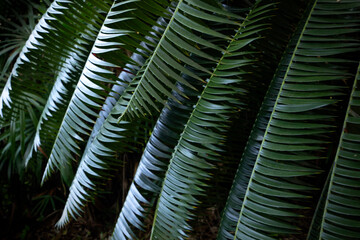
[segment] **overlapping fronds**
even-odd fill
[[[269,109],[271,113],[260,147],[256,151],[256,160],[250,176],[242,205],[234,238],[241,239],[253,238],[272,239],[276,236],[287,236],[298,233],[302,230],[296,225],[297,220],[304,216],[299,212],[311,206],[311,201],[306,200],[312,197],[312,186],[303,182],[310,179],[321,171],[314,160],[323,160],[327,158],[328,138],[324,133],[331,132],[334,124],[330,115],[337,114],[330,108],[338,101],[333,97],[342,93],[344,79],[349,80],[352,75],[351,63],[343,67],[342,63],[351,61],[339,55],[359,50],[358,42],[350,36],[360,30],[358,24],[353,20],[356,12],[349,9],[344,10],[343,5],[322,0],[313,2],[307,18],[284,75],[279,91],[275,100],[273,109]],[[334,24],[329,30],[327,21],[335,14],[336,18],[330,21]],[[342,29],[344,23],[350,24],[354,28]],[[341,39],[341,43],[334,44],[332,43]],[[353,7],[357,7],[356,2]]]
[[[3,114],[11,112],[16,113],[19,108],[25,109],[24,102],[29,102],[30,100],[37,101],[37,98],[46,96],[48,92],[49,79],[51,79],[51,74],[55,72],[61,61],[76,44],[79,34],[84,34],[91,33],[94,27],[103,21],[103,16],[98,12],[106,10],[106,1],[97,2],[92,0],[85,3],[80,0],[73,1],[63,0],[55,0],[36,26],[19,55],[1,95],[0,102],[0,115],[3,117],[10,117]],[[84,12],[81,16],[74,14],[77,10]],[[61,39],[57,36],[62,35]]]
[[[220,16],[213,16],[208,13],[198,10],[185,1],[180,1],[167,9],[163,9],[163,14],[167,24],[160,37],[150,56],[126,89],[107,118],[93,142],[86,151],[75,179],[63,215],[58,224],[60,226],[68,221],[68,211],[71,215],[78,212],[86,201],[90,194],[87,189],[92,189],[95,184],[95,178],[105,173],[98,173],[103,170],[105,165],[112,164],[112,161],[106,160],[116,152],[123,152],[131,143],[125,139],[131,139],[130,135],[124,139],[130,127],[129,123],[123,120],[132,119],[131,124],[141,121],[142,116],[146,116],[142,108],[151,113],[151,108],[159,109],[165,102],[166,98],[170,97],[177,101],[170,91],[174,91],[183,94],[176,86],[176,81],[188,87],[195,89],[181,74],[185,74],[195,79],[200,82],[202,74],[211,72],[203,65],[197,63],[188,56],[194,54],[201,58],[208,59],[215,63],[217,60],[204,51],[198,49],[197,44],[201,45],[219,52],[223,49],[210,42],[196,35],[195,31],[201,32],[219,40],[228,39],[229,37],[221,33],[212,30],[203,23],[203,19],[215,22],[224,21],[233,25],[239,24],[228,19],[227,15],[233,15],[218,7],[214,7],[207,4],[204,5],[206,11],[210,11],[215,10]],[[183,14],[188,14],[192,16],[192,22],[189,26],[178,19],[188,19]],[[191,71],[183,66],[186,64],[191,65],[196,71]],[[118,146],[115,150],[113,145],[116,145],[119,140],[122,147]],[[123,115],[130,116],[128,119]],[[139,118],[134,118],[137,114]],[[136,135],[136,131],[131,133]]]
[[[153,45],[156,45],[158,41],[158,37],[156,33],[162,33],[164,26],[167,24],[163,17],[160,17],[157,21],[155,26],[152,27],[154,31],[150,33],[150,35],[145,37],[146,42],[140,42],[140,48],[138,48],[132,53],[131,58],[136,64],[126,64],[124,69],[120,72],[119,78],[120,80],[116,82],[108,96],[105,101],[94,126],[86,147],[85,152],[91,145],[91,144],[98,133],[104,122],[119,99],[126,88],[128,84],[135,76],[132,72],[137,72],[141,66],[145,63],[149,51],[153,50]],[[147,42],[151,44],[147,44]]]
[[[114,230],[113,237],[115,239],[137,238],[139,235],[139,230],[145,230],[144,221],[147,216],[151,215],[162,185],[162,179],[167,169],[169,161],[182,131],[192,111],[194,105],[197,101],[198,91],[179,82],[176,83],[178,89],[173,90],[155,126],[142,156],[135,176],[124,203]],[[184,67],[180,65],[182,68],[182,73],[181,77],[191,80],[191,86],[197,86],[200,82],[194,76],[194,72],[198,71],[188,66]],[[204,78],[200,75],[208,76],[208,73],[195,73]],[[207,43],[200,48],[206,48],[209,43]],[[178,66],[176,62],[171,62]],[[194,60],[193,56],[190,60]]]
[[[54,0],[35,27],[23,48],[7,36],[0,54],[15,50],[9,60],[1,59],[0,79],[19,52],[13,69],[6,82],[0,84],[0,170],[7,167],[10,172],[22,168],[24,155],[31,159],[33,151],[40,151],[36,158],[49,158],[43,176],[43,182],[58,168],[66,183],[71,185],[65,207],[57,226],[61,227],[80,215],[108,181],[122,170],[126,181],[133,179],[114,230],[112,239],[132,239],[145,238],[158,239],[198,239],[198,230],[208,217],[213,221],[210,231],[214,233],[215,221],[221,221],[217,239],[357,239],[360,234],[360,184],[358,175],[360,168],[360,88],[360,4],[359,0],[264,0],[221,1],[213,0]],[[131,163],[136,169],[135,176],[129,175],[122,159],[129,155],[141,156],[140,163]],[[221,219],[215,212],[220,211],[232,180],[233,184]],[[204,209],[214,209],[215,216],[204,216]],[[124,197],[128,185],[124,184],[121,191]],[[73,168],[78,165],[74,179]],[[234,180],[235,167],[239,163]]]
[[[266,130],[266,123],[270,120],[271,111],[273,110],[275,101],[284,77],[286,73],[286,67],[290,62],[293,51],[298,41],[304,23],[302,22],[292,38],[287,47],[271,82],[268,90],[262,104],[250,135],[238,168],[225,208],[223,212],[217,239],[233,239],[238,219],[246,190],[257,156],[258,152]]]
[[[82,155],[79,151],[80,147],[77,141],[83,141],[89,137],[93,125],[101,107],[100,103],[104,101],[109,91],[108,84],[113,85],[118,79],[113,69],[123,69],[127,63],[136,64],[127,54],[122,48],[126,50],[134,50],[132,45],[144,39],[144,34],[151,30],[151,26],[146,24],[142,27],[143,33],[132,31],[133,25],[141,23],[141,18],[132,18],[136,13],[141,12],[143,8],[138,9],[139,5],[136,0],[124,1],[114,2],[101,28],[83,69],[78,83],[68,106],[55,140],[43,178],[45,180],[54,169],[66,164],[70,164],[70,160],[74,159],[74,155]],[[147,16],[154,20],[158,16]],[[153,4],[157,4],[155,0]]]
[[[199,34],[206,35],[220,39],[229,39],[229,37],[206,26],[203,20],[234,25],[240,24],[227,18],[232,17],[238,20],[238,17],[218,7],[196,0],[180,1],[172,2],[170,19],[167,26],[151,56],[140,70],[125,92],[119,104],[124,107],[124,111],[119,119],[127,119],[142,115],[146,113],[151,114],[153,109],[159,111],[161,105],[165,103],[166,98],[171,96],[171,91],[176,89],[173,81],[178,81],[190,87],[192,86],[181,77],[181,72],[201,81],[200,77],[184,68],[183,65],[188,64],[198,71],[210,73],[207,69],[190,59],[188,55],[192,54],[214,62],[218,61],[213,56],[198,49],[198,45],[204,46],[219,51],[224,50],[215,44],[199,36]],[[217,1],[210,1],[214,4],[218,4]],[[216,42],[216,39],[212,41]]]
[[[325,210],[321,224],[320,239],[357,239],[360,235],[360,188],[360,180],[359,176],[360,162],[360,93],[359,89],[360,83],[360,66],[355,80],[344,123],[343,130],[332,170],[328,193],[324,209]]]
[[[128,71],[133,70],[138,70],[139,66],[128,64],[126,70],[122,71],[119,77],[121,81],[112,88],[117,92],[111,92],[102,108],[100,115],[95,124],[76,173],[62,216],[57,225],[62,226],[70,220],[70,216],[75,217],[80,214],[84,206],[87,202],[95,193],[96,186],[103,176],[108,175],[109,169],[118,168],[122,163],[114,160],[114,156],[116,152],[121,153],[129,151],[134,148],[129,145],[135,145],[134,139],[143,140],[138,134],[144,130],[143,123],[143,118],[135,123],[131,123],[123,121],[118,125],[119,108],[115,107],[121,95],[126,88],[128,82],[132,80],[135,75]],[[136,51],[143,54],[134,53],[131,58],[141,66],[145,61],[144,57],[153,47],[142,41],[141,48]],[[154,31],[160,33],[162,32],[162,25],[167,24],[162,17],[157,21],[157,25],[153,27]],[[155,45],[158,41],[158,36],[153,31],[147,38],[147,42]]]
[[[53,86],[43,110],[38,122],[33,142],[33,150],[31,150],[26,157],[26,166],[33,155],[33,151],[38,151],[40,148],[44,155],[48,154],[50,151],[61,123],[62,122],[58,120],[63,118],[76,84],[81,72],[81,70],[86,61],[86,55],[84,55],[89,53],[81,54],[83,50],[87,50],[85,45],[84,48],[77,51],[72,53],[68,58],[63,61],[63,64],[58,71],[56,75],[56,79]]]
[[[138,230],[144,230],[144,219],[150,214],[153,207],[160,192],[162,183],[162,178],[166,171],[173,151],[188,119],[198,99],[198,92],[181,84],[178,83],[182,92],[187,98],[174,91],[172,93],[176,100],[170,98],[167,102],[167,107],[164,107],[148,141],[142,156],[131,186],[129,190],[116,224],[113,235],[114,239],[136,238]]]
[[[269,16],[268,12],[272,10],[272,4],[266,5],[256,5],[249,14],[227,48],[226,52],[220,60],[217,67],[210,78],[197,103],[183,131],[170,161],[158,202],[152,232],[152,239],[171,239],[187,237],[191,228],[188,221],[194,218],[195,214],[194,210],[200,203],[196,198],[203,194],[207,186],[207,181],[212,177],[208,170],[214,167],[214,163],[220,160],[226,138],[226,132],[229,126],[229,118],[235,110],[234,106],[240,104],[238,99],[240,93],[244,94],[246,90],[239,88],[239,83],[246,80],[242,67],[252,64],[256,60],[248,58],[249,53],[241,50],[246,46],[260,37],[259,33],[269,25],[258,23],[259,18],[263,19]]]

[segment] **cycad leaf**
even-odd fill
[[[191,70],[183,66],[184,63],[195,67],[195,72],[202,71],[206,69],[195,63],[193,58],[189,58],[185,55],[169,42],[164,42],[157,50],[157,57],[155,54],[153,60],[155,67],[150,66],[149,78],[155,81],[154,77],[158,77],[167,82],[171,82],[164,78],[163,71],[167,75],[169,73],[176,74],[172,68],[179,70],[184,74],[189,76],[183,80],[183,76],[174,76],[175,80],[178,80],[176,88],[170,93],[162,86],[163,92],[169,97],[168,101],[159,118],[143,154],[136,174],[117,222],[113,235],[113,239],[137,238],[138,229],[143,230],[143,219],[149,214],[160,191],[162,182],[161,177],[165,172],[172,153],[194,104],[196,103],[196,92],[190,85],[196,86],[200,75],[199,73],[193,73],[194,69]],[[170,21],[169,30],[179,33],[185,39],[189,39],[196,42],[200,45],[217,50],[223,49],[191,32],[188,28],[180,23]],[[161,102],[163,101],[155,89],[161,87],[160,83],[153,81],[151,83],[143,82],[146,88],[151,94],[158,95],[157,100]],[[196,50],[198,56],[207,57],[208,55]],[[189,43],[185,43],[187,49],[195,49]],[[177,36],[170,32],[166,33],[172,39]],[[187,8],[187,5],[181,4],[179,8]],[[191,85],[188,84],[186,79],[191,80]],[[218,9],[224,16],[225,11]],[[180,95],[188,96],[185,98]],[[153,72],[154,76],[150,73]]]
[[[62,65],[58,72],[53,86],[38,122],[35,135],[33,142],[33,148],[26,157],[25,165],[27,165],[33,154],[33,150],[37,152],[40,147],[44,154],[47,154],[50,150],[53,142],[56,136],[55,134],[59,128],[60,121],[63,117],[76,83],[75,81],[78,80],[82,69],[86,61],[85,54],[88,54],[88,52],[83,53],[84,49],[86,49],[88,44],[84,42],[82,48],[78,48],[77,53],[73,52],[64,60]]]
[[[58,224],[61,225],[68,221],[67,216],[67,211],[80,209],[88,196],[92,194],[90,192],[96,183],[96,178],[102,169],[99,165],[112,164],[108,160],[98,157],[103,156],[105,157],[113,155],[114,147],[108,147],[109,144],[116,144],[120,141],[120,145],[127,146],[127,140],[123,138],[126,131],[116,127],[116,122],[114,122],[114,118],[124,114],[127,110],[129,99],[133,98],[135,94],[140,94],[138,99],[135,103],[137,107],[147,103],[151,102],[150,96],[154,97],[157,102],[164,102],[163,95],[176,99],[171,92],[165,87],[171,85],[170,91],[172,89],[176,92],[183,94],[173,82],[175,80],[189,87],[193,87],[180,73],[185,73],[199,81],[201,73],[196,74],[183,66],[183,62],[189,63],[206,72],[206,68],[195,62],[192,59],[185,55],[182,49],[178,49],[168,42],[167,44],[161,45],[161,41],[168,35],[175,36],[169,29],[172,25],[168,25],[160,40],[151,57],[139,71],[137,75],[127,88],[104,123],[94,141],[85,154],[80,165],[84,164],[83,168],[79,169],[79,178],[75,178],[73,188],[77,188],[70,195],[62,218]],[[188,49],[194,49],[199,55],[206,56],[205,52],[198,50],[189,43],[186,43]],[[141,78],[146,75],[151,81],[142,81],[140,85],[137,78]],[[211,46],[210,42],[207,42],[199,37],[196,39],[199,40],[206,46]],[[120,124],[127,129],[132,127],[128,123],[126,128],[126,122],[120,120]],[[73,200],[78,197],[72,194],[81,194],[82,200],[78,201]],[[120,147],[115,151],[120,152],[125,151],[126,148]],[[81,172],[86,172],[89,178],[85,177]],[[139,124],[139,120],[133,120],[131,121]],[[145,105],[145,109],[150,111],[149,107]],[[93,166],[92,171],[88,166]],[[188,34],[190,30],[185,28]],[[105,153],[100,149],[106,149]],[[111,139],[107,138],[110,133]],[[168,49],[175,50],[170,52]],[[179,58],[182,62],[178,62]],[[171,80],[170,74],[173,78]],[[139,111],[142,111],[139,107]]]
[[[257,125],[252,134],[254,134],[250,141],[261,141],[260,145],[252,149],[248,149],[243,156],[242,165],[242,171],[246,173],[237,177],[232,190],[236,190],[239,194],[230,196],[233,205],[228,213],[229,219],[238,219],[235,236],[231,236],[234,232],[229,228],[226,237],[239,239],[256,238],[269,239],[278,234],[285,237],[300,232],[294,227],[283,227],[291,223],[295,224],[302,215],[298,213],[300,209],[311,207],[311,202],[303,199],[311,198],[312,194],[308,186],[302,186],[302,180],[307,179],[321,172],[315,165],[314,159],[324,159],[327,155],[324,147],[328,145],[327,137],[321,135],[315,136],[313,133],[330,132],[334,124],[329,116],[332,112],[328,112],[336,102],[332,91],[329,87],[338,86],[335,92],[342,93],[340,77],[351,75],[351,66],[344,67],[339,63],[327,63],[326,61],[314,63],[313,59],[325,56],[339,58],[338,62],[342,62],[342,57],[338,57],[338,53],[345,53],[352,47],[348,47],[347,43],[356,43],[351,34],[359,30],[358,24],[347,33],[341,33],[336,30],[330,29],[335,34],[324,36],[321,31],[317,34],[319,27],[326,27],[327,23],[318,24],[318,16],[330,16],[332,11],[323,10],[322,7],[329,3],[321,1],[313,1],[299,34],[295,36],[298,40],[291,56],[288,65],[280,66],[273,82],[275,98],[264,101],[263,110],[270,112],[269,121]],[[304,86],[302,78],[309,76],[314,77],[337,76],[324,88],[325,82],[308,82]],[[328,43],[337,38],[349,39],[325,54],[318,55]],[[354,18],[355,14],[349,9],[345,14],[337,17],[342,20]],[[279,206],[290,201],[297,205],[279,210]],[[265,202],[254,200],[253,195],[272,201],[272,206]],[[334,2],[332,5],[334,14],[339,13],[340,5]],[[260,215],[264,221],[249,218],[249,213]],[[319,44],[312,44],[313,39],[309,40],[309,36],[315,37]],[[278,187],[268,183],[274,180],[279,181]],[[255,155],[256,162],[243,160],[248,157],[254,159]],[[288,78],[297,79],[296,83],[289,83]],[[280,183],[291,183],[292,187],[285,185]],[[281,85],[274,84],[277,78]],[[321,140],[315,144],[313,140]],[[281,215],[288,216],[286,220]],[[283,94],[288,91],[292,94]],[[317,54],[309,54],[310,51]],[[306,58],[295,58],[305,56]],[[276,90],[277,85],[280,89]],[[303,142],[300,146],[299,141]]]
[[[24,109],[24,102],[37,101],[37,97],[42,97],[46,94],[49,80],[49,74],[54,72],[63,58],[66,57],[67,53],[73,50],[77,43],[78,36],[82,34],[90,34],[93,30],[93,25],[97,26],[97,21],[101,21],[102,17],[98,10],[104,10],[104,3],[96,4],[99,8],[93,8],[95,1],[89,1],[84,4],[83,1],[77,0],[72,2],[65,0],[55,0],[36,26],[19,55],[1,95],[0,102],[0,116],[5,117],[9,117],[4,115],[10,112],[16,113],[16,109],[20,108]],[[80,16],[71,14],[75,10],[84,13]],[[59,33],[63,36],[60,42]],[[92,25],[87,24],[92,23]]]
[[[89,55],[86,63],[83,69],[78,83],[67,109],[56,137],[43,178],[45,180],[52,171],[62,165],[69,164],[74,155],[79,155],[80,146],[77,142],[89,137],[91,128],[94,123],[100,109],[99,103],[105,100],[106,94],[109,90],[107,84],[114,84],[117,78],[111,69],[121,69],[126,63],[131,62],[136,65],[119,47],[129,50],[133,48],[128,41],[132,41],[132,35],[141,39],[144,33],[138,34],[132,32],[132,24],[137,24],[141,19],[130,18],[132,12],[136,11],[137,1],[130,0],[122,2],[114,2],[114,3],[106,18]],[[142,31],[149,31],[151,28],[146,25]],[[119,9],[126,9],[120,11]]]
[[[243,200],[253,167],[265,132],[266,126],[265,124],[269,121],[271,112],[274,106],[275,101],[282,82],[282,78],[286,75],[284,70],[290,61],[293,49],[296,45],[300,33],[302,29],[298,29],[294,34],[295,35],[288,44],[286,49],[268,89],[250,135],[238,168],[227,202],[223,211],[217,239],[234,239],[234,235],[239,215]],[[280,154],[270,153],[269,154],[281,159]],[[285,118],[285,115],[280,117]]]
[[[171,10],[172,14],[168,24],[158,44],[154,50],[151,56],[131,83],[126,91],[121,104],[125,109],[119,119],[130,119],[140,115],[151,114],[153,109],[159,111],[160,107],[165,103],[166,97],[171,96],[171,90],[177,90],[173,82],[177,81],[186,85],[192,87],[186,80],[182,79],[177,65],[170,65],[171,63],[180,61],[182,65],[187,64],[200,71],[209,72],[207,69],[190,59],[188,55],[192,54],[211,61],[217,62],[212,56],[200,50],[197,44],[217,49],[219,48],[199,37],[193,37],[194,35],[205,34],[220,40],[230,38],[225,35],[210,28],[203,23],[204,18],[213,22],[221,23],[224,21],[237,25],[235,21],[229,19],[222,14],[218,16],[207,13],[212,12],[212,8],[198,9],[192,7],[190,3],[183,0],[172,2]],[[199,80],[202,80],[199,76],[193,76]],[[225,12],[219,8],[220,13]]]
[[[241,68],[248,65],[253,64],[255,60],[249,60],[246,53],[238,56],[242,49],[259,37],[259,33],[268,26],[261,24],[257,24],[255,19],[249,19],[253,16],[251,11],[250,13],[230,43],[203,91],[184,129],[172,155],[159,198],[152,230],[152,239],[172,239],[184,238],[188,237],[192,229],[189,223],[196,215],[195,210],[200,204],[198,197],[204,194],[207,187],[207,181],[212,177],[209,170],[215,167],[214,161],[220,157],[220,153],[223,149],[230,115],[235,112],[234,104],[241,104],[237,99],[239,93],[245,91],[242,89],[238,89],[239,83],[245,80],[245,78],[240,78]],[[267,10],[260,11],[259,17],[263,17]],[[234,72],[233,77],[226,76],[229,71]],[[248,34],[248,28],[252,30],[252,34]],[[271,5],[266,6],[271,9]],[[258,6],[253,9],[256,11]]]
[[[359,109],[360,91],[360,65],[353,86],[353,90],[351,94],[343,127],[343,130],[335,159],[333,168],[331,172],[331,178],[321,224],[320,235],[320,239],[329,239],[333,238],[346,239],[354,239],[360,236],[360,213],[359,209],[360,203],[360,179],[359,175],[360,147],[360,113]]]
[[[176,99],[169,98],[167,102],[168,107],[164,107],[156,124],[142,156],[133,182],[129,190],[116,224],[113,235],[113,239],[137,238],[137,234],[138,230],[143,230],[144,226],[143,222],[144,218],[150,214],[152,208],[161,190],[162,177],[165,173],[174,148],[193,108],[197,100],[197,91],[189,88],[183,85],[179,84],[181,91],[188,97],[185,98],[175,91],[171,92]]]
[[[105,69],[108,67],[116,67],[116,65],[111,65],[104,61],[98,59],[94,54],[94,50],[98,48],[100,44],[97,40],[101,38],[104,34],[100,30],[90,52],[87,53],[87,58],[85,64],[82,69],[80,69],[81,74],[79,75],[75,89],[71,97],[64,114],[60,121],[60,125],[51,149],[47,165],[44,173],[42,182],[47,179],[50,173],[55,170],[55,168],[61,169],[61,166],[70,165],[70,161],[74,155],[79,155],[79,150],[80,148],[77,142],[83,140],[80,134],[89,135],[90,128],[89,126],[97,115],[97,113],[93,110],[100,106],[92,99],[104,99],[103,95],[98,95],[103,88],[97,84],[110,81],[100,75],[105,73],[112,76],[112,72]]]
[[[134,75],[129,70],[131,69],[135,71],[145,62],[145,58],[158,42],[158,34],[162,32],[163,25],[167,23],[161,17],[155,24],[153,28],[148,28],[143,26],[144,31],[150,31],[148,35],[135,51],[131,58],[133,60],[131,64],[126,64],[127,68],[120,75],[121,85],[115,85],[112,89],[118,91],[110,93],[110,97],[108,97],[100,113],[100,116],[95,124],[82,157],[81,161],[70,190],[70,194],[67,200],[63,214],[57,225],[61,227],[70,220],[69,216],[75,217],[79,215],[87,201],[93,196],[94,190],[104,175],[108,175],[109,170],[113,168],[118,168],[121,163],[118,159],[115,159],[115,152],[122,153],[134,150],[135,141],[139,142],[143,141],[144,130],[145,126],[143,119],[138,119],[130,123],[123,121],[118,124],[117,119],[123,111],[122,107],[118,102],[123,100],[120,96],[126,87],[127,82],[131,81]],[[158,17],[151,12],[147,12],[143,5],[134,15],[139,15],[139,13],[146,13],[154,19]],[[114,3],[113,9],[126,5],[120,1]],[[140,19],[133,19],[132,24],[136,25],[142,20]],[[127,1],[128,3],[136,2],[141,6],[141,1]],[[110,11],[109,15],[113,16],[117,15]],[[116,14],[120,11],[114,11]],[[113,17],[110,21],[114,21]]]

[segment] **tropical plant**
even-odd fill
[[[7,15],[0,15],[0,19],[1,23],[0,28],[1,32],[0,37],[1,42],[0,47],[0,63],[1,69],[0,76],[0,87],[3,88],[9,73],[9,69],[12,65],[18,56],[35,26],[35,25],[39,18],[35,13],[33,8],[28,4],[23,3],[27,13],[23,15],[12,10],[12,12],[8,13],[8,18],[4,17]],[[33,127],[33,122],[27,113],[29,113],[33,116],[35,115],[36,109],[29,108],[27,112],[25,110],[19,114],[20,118],[13,119],[3,126],[0,135],[1,140],[7,139],[7,144],[4,144],[0,153],[0,157],[1,161],[0,166],[0,171],[7,167],[6,171],[9,179],[14,172],[22,178],[22,176],[24,171],[23,156],[26,150],[25,146],[31,141],[28,136],[35,130]],[[10,2],[8,7],[11,6]]]
[[[0,111],[2,127],[17,119],[25,120],[25,113],[31,105],[43,110],[36,121],[36,132],[31,134],[21,127],[19,134],[32,139],[27,152],[21,152],[21,156],[30,164],[44,156],[47,160],[42,182],[47,181],[57,170],[70,186],[68,198],[57,226],[61,227],[82,214],[86,207],[101,191],[108,179],[120,174],[125,165],[124,156],[130,152],[142,153],[141,157],[114,229],[113,239],[137,239],[144,236],[153,239],[175,239],[196,238],[196,228],[210,206],[222,211],[217,239],[354,239],[360,236],[359,121],[360,2],[356,0],[252,1],[188,0],[169,1],[165,0],[55,0],[37,24],[22,50],[3,89],[0,101]]]

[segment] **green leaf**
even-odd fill
[[[360,161],[357,157],[360,153],[359,151],[360,147],[360,135],[357,130],[360,125],[360,118],[358,114],[351,116],[351,111],[358,110],[354,105],[359,98],[360,65],[359,65],[353,86],[343,126],[343,131],[340,140],[333,167],[330,173],[330,181],[329,186],[324,204],[324,209],[321,221],[318,225],[320,226],[319,233],[320,237],[326,239],[328,234],[346,239],[355,238],[360,234],[359,228],[360,224],[358,207],[360,203],[360,192],[357,190],[360,185],[360,180],[357,168],[355,167]],[[346,156],[343,152],[346,151]]]
[[[337,17],[342,20],[349,19],[353,28],[348,30],[341,30],[329,27],[327,22],[322,23],[319,31],[319,23],[313,24],[313,17],[320,15],[328,17],[332,14],[328,11],[321,10],[318,6],[328,4],[321,1],[314,1],[288,47],[288,55],[281,63],[266,96],[258,118],[262,121],[256,123],[240,164],[224,214],[226,221],[221,232],[220,238],[233,239],[247,239],[243,237],[256,238],[261,234],[271,237],[274,233],[283,238],[289,237],[296,232],[287,232],[281,227],[268,227],[269,222],[276,222],[282,220],[275,215],[278,210],[276,203],[283,204],[285,195],[300,203],[302,198],[311,198],[312,194],[307,189],[300,190],[301,184],[297,184],[299,191],[295,193],[284,187],[278,188],[268,182],[275,181],[280,185],[297,182],[299,177],[313,177],[323,171],[314,165],[314,159],[324,159],[328,156],[325,151],[330,142],[322,133],[330,133],[335,121],[323,121],[333,114],[333,110],[326,110],[333,108],[337,100],[332,98],[337,95],[341,95],[341,79],[345,76],[349,79],[353,74],[350,68],[341,68],[342,58],[338,54],[354,50],[358,45],[351,37],[346,38],[358,30],[359,25],[343,15]],[[255,195],[273,201],[273,205],[265,209],[260,201],[255,204],[249,197]],[[250,221],[249,217],[244,214],[251,210],[257,212],[265,221],[260,222]],[[331,38],[324,37],[325,35],[347,40],[328,51],[325,46],[333,46]],[[295,224],[296,220],[292,216],[297,212],[296,207],[288,207],[283,214],[289,214],[289,223]],[[237,219],[236,234],[232,235],[234,223],[234,219]],[[333,3],[334,9],[341,8],[339,4]],[[318,56],[328,56],[323,60],[319,61]],[[355,183],[347,181],[342,184],[351,185]],[[309,208],[309,203],[304,201],[304,207]],[[331,65],[327,64],[326,59],[331,59]],[[348,148],[354,149],[353,144],[348,144]],[[243,231],[250,228],[253,232]],[[347,10],[350,15],[352,10]],[[314,36],[310,40],[309,35]],[[316,42],[311,42],[316,38]],[[318,188],[313,187],[313,191]]]

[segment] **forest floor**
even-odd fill
[[[55,225],[61,215],[61,211],[59,210],[54,212],[40,221],[26,221],[22,223],[13,223],[9,233],[0,235],[0,240],[106,240],[111,239],[111,235],[113,231],[113,224],[112,220],[96,219],[90,215],[73,220],[66,226],[62,229],[55,228]],[[216,238],[217,231],[218,213],[212,208],[207,210],[207,214],[202,217],[201,218],[196,226],[195,234],[190,240],[210,240]],[[149,239],[150,235],[150,230],[142,234],[141,239]],[[151,221],[149,221],[146,225],[151,225]]]
[[[58,229],[54,226],[60,217],[62,211],[57,211],[48,216],[44,219],[36,221],[27,221],[20,223],[14,222],[8,232],[0,235],[0,240],[106,240],[110,239],[112,233],[113,227],[108,223],[106,221],[101,223],[91,220],[83,218],[79,218],[75,221],[71,221],[68,225],[61,229]],[[4,228],[2,231],[6,231]]]

